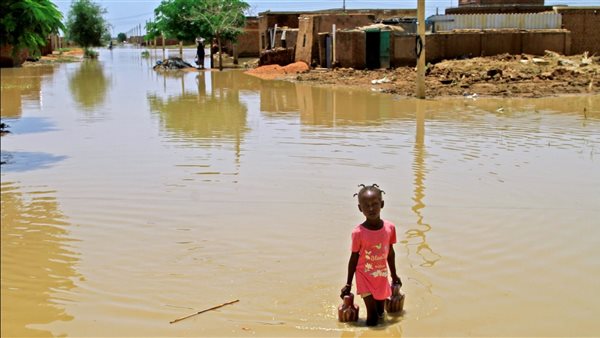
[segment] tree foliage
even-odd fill
[[[245,23],[245,12],[250,7],[246,2],[239,0],[204,0],[199,2],[197,7],[192,8],[188,20],[195,22],[203,28],[207,35],[216,40],[219,50],[219,69],[222,70],[222,43],[227,40],[235,41],[238,35],[242,33]]]
[[[193,41],[196,36],[202,34],[203,28],[196,22],[186,19],[192,9],[198,6],[203,1],[193,0],[163,0],[155,10],[155,19],[152,26],[153,32],[160,32],[168,38],[174,38],[180,41]]]
[[[117,37],[117,41],[120,43],[122,43],[127,40],[127,37],[125,33],[121,32],[119,33],[118,33]]]
[[[161,32],[156,21],[148,21],[145,26],[146,32],[145,39],[148,40],[152,40],[158,37],[159,36],[161,36]]]
[[[62,15],[54,3],[48,0],[3,0],[2,9],[0,12],[0,44],[13,45],[13,56],[17,55],[21,49],[26,48],[35,53],[39,52],[39,48],[45,45],[47,36],[52,33],[58,33],[59,29],[64,29],[62,22]]]
[[[90,0],[77,0],[72,3],[68,16],[66,25],[67,29],[67,38],[86,49],[90,47],[102,46],[104,42],[103,37],[110,27],[102,15],[106,13],[106,10]]]
[[[216,41],[219,47],[219,55],[221,55],[222,42],[229,40],[235,41],[236,37],[243,32],[243,28],[245,24],[245,17],[244,12],[250,8],[246,2],[238,0],[163,0],[155,10],[155,20],[146,27],[153,30],[148,30],[149,35],[162,31],[167,37],[190,41],[199,36]],[[219,68],[222,69],[222,59],[219,58]]]

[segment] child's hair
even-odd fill
[[[367,186],[363,184],[358,185],[358,187],[362,187],[358,192],[353,195],[354,197],[359,196],[368,191],[371,191],[377,194],[378,194],[379,197],[382,198],[382,194],[385,194],[385,191],[381,190],[379,186],[378,185],[374,183],[374,184]]]

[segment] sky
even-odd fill
[[[304,0],[300,1],[290,0],[246,0],[250,5],[251,9],[249,15],[255,15],[266,10],[277,11],[287,11],[318,10],[336,8],[341,8],[345,3],[346,9],[387,8],[417,8],[417,0],[315,0]],[[92,0],[97,4],[106,9],[105,19],[112,25],[111,35],[115,36],[121,32],[130,35],[134,28],[141,24],[142,30],[146,21],[152,19],[154,9],[160,4],[161,0]],[[426,16],[435,14],[437,9],[441,15],[447,7],[456,7],[459,0],[425,0],[426,8]],[[600,0],[546,0],[545,5],[594,6],[600,6]],[[66,18],[72,2],[71,0],[53,0]]]

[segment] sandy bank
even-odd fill
[[[258,77],[264,79],[284,79],[288,76],[297,74],[309,71],[309,68],[307,64],[303,62],[296,62],[285,66],[273,65],[262,66],[246,71],[246,75],[247,74]]]

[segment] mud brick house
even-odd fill
[[[230,55],[236,54],[237,57],[259,57],[259,47],[258,40],[259,36],[258,31],[259,24],[258,17],[252,16],[254,17],[246,17],[246,21],[243,33],[238,36],[236,43],[228,42],[223,46],[223,50]]]
[[[405,18],[407,17],[416,18],[416,9],[355,9],[343,11],[336,9],[331,10],[313,11],[272,12],[271,11],[261,12],[258,17],[259,23],[259,47],[261,51],[275,47],[280,46],[281,34],[282,30],[287,30],[293,34],[299,35],[300,25],[300,16],[305,15],[319,15],[323,16],[334,15],[338,18],[343,18],[344,16],[371,15],[374,20],[380,20],[392,18]],[[286,32],[287,48],[290,44],[294,45],[302,41],[299,37],[295,42],[293,38],[289,38]],[[331,25],[326,30],[320,31],[324,27],[318,27],[316,34],[323,32],[331,32]],[[351,20],[344,19],[344,23],[340,22],[340,25],[350,24]],[[277,24],[277,30],[274,29]],[[322,22],[319,18],[317,21]],[[329,22],[335,23],[330,20]]]

